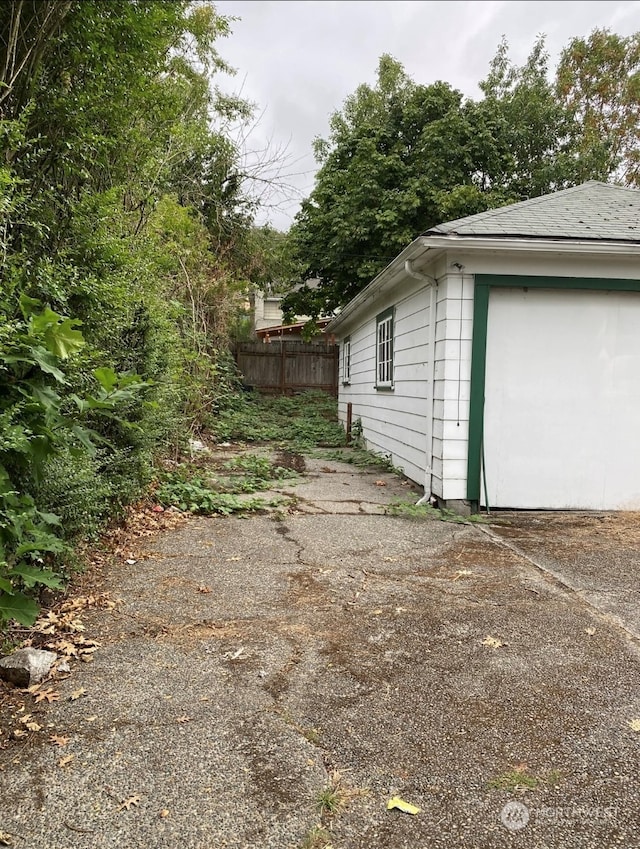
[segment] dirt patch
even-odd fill
[[[306,470],[306,464],[303,456],[294,452],[284,450],[277,453],[275,459],[275,465],[287,469],[292,470],[303,475]]]

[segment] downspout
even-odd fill
[[[432,494],[433,460],[433,425],[434,403],[435,355],[437,292],[438,283],[436,279],[415,270],[411,261],[407,260],[404,265],[405,273],[414,279],[430,284],[430,301],[429,324],[428,351],[429,375],[428,374],[429,394],[427,401],[426,429],[425,438],[425,471],[424,494],[416,504],[420,505],[429,502]]]

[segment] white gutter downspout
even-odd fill
[[[418,505],[428,503],[432,495],[433,429],[434,398],[435,360],[436,320],[437,300],[437,289],[438,283],[436,279],[413,269],[411,260],[406,260],[404,266],[407,275],[422,282],[430,284],[430,303],[428,349],[429,373],[428,377],[429,391],[426,422],[425,471],[424,494],[417,503]]]

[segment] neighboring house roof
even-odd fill
[[[640,241],[640,191],[595,181],[590,181],[578,186],[547,195],[440,224],[426,231],[423,236],[441,235],[546,238],[561,239],[589,239],[613,241]]]
[[[260,338],[275,338],[297,334],[300,334],[307,321],[301,321],[287,325],[280,324],[256,329],[256,335]],[[317,319],[315,323],[322,333],[329,323],[331,319],[328,318],[324,319]]]

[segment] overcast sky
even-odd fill
[[[259,219],[286,231],[303,197],[311,192],[316,167],[311,145],[315,136],[327,137],[329,117],[361,83],[374,83],[378,59],[385,52],[397,58],[416,83],[429,84],[441,78],[471,97],[480,95],[476,84],[484,77],[503,33],[507,37],[515,63],[524,62],[537,34],[545,34],[553,67],[563,46],[574,36],[586,36],[596,27],[605,27],[624,36],[640,30],[640,0],[615,0],[527,2],[520,0],[458,0],[427,2],[416,0],[341,0],[220,0],[214,4],[221,15],[239,18],[232,23],[232,34],[218,43],[220,55],[238,71],[236,77],[216,80],[224,90],[240,94],[256,104],[258,120],[246,142],[254,161],[278,159],[278,167],[258,169],[265,178],[273,177],[291,187],[288,197],[267,192],[263,198],[267,204]]]

